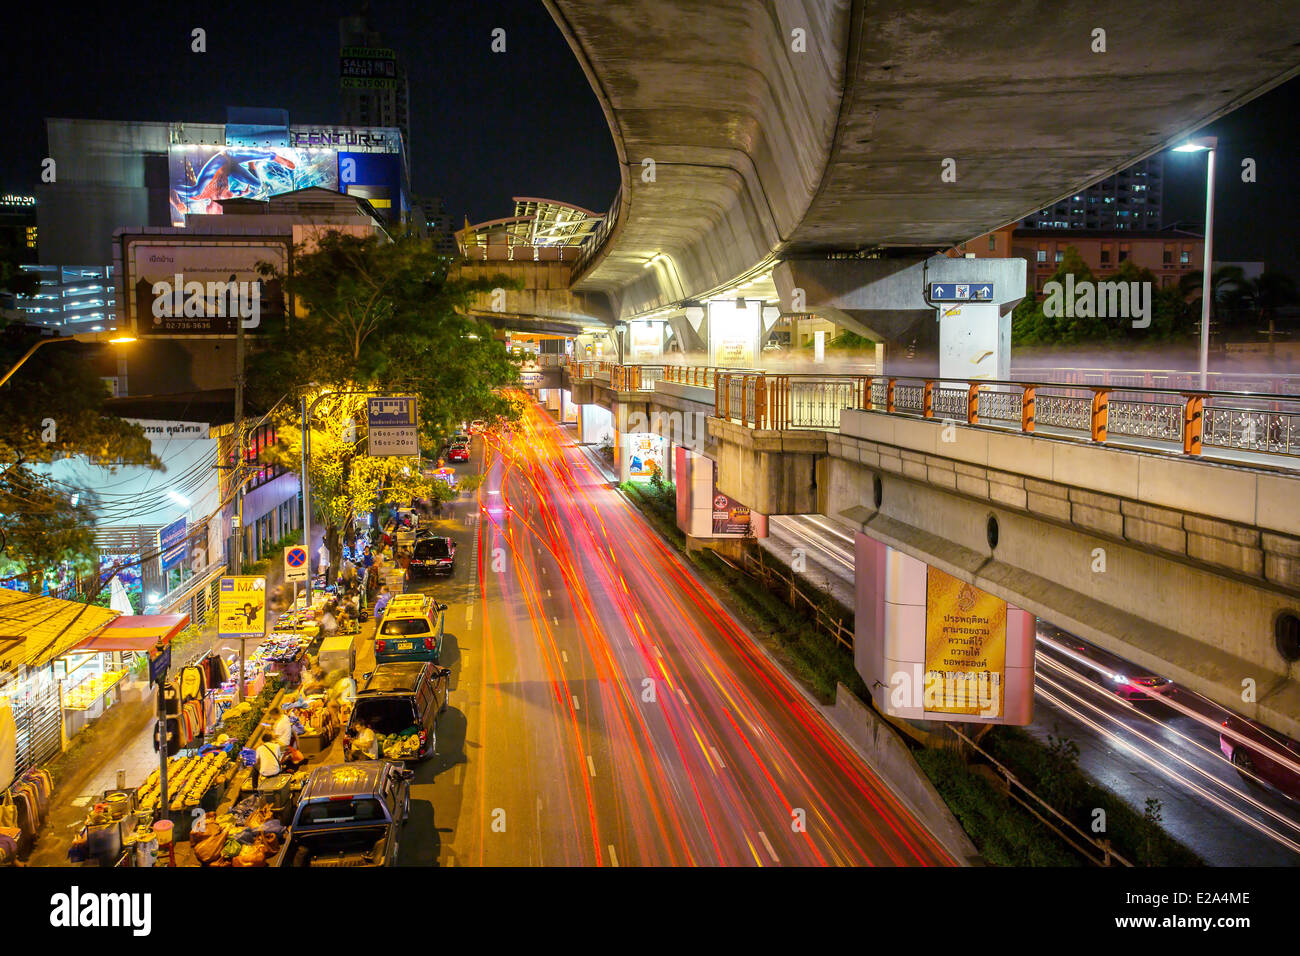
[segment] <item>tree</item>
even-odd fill
[[[1247,280],[1243,285],[1244,296],[1257,320],[1267,324],[1267,330],[1257,328],[1257,332],[1266,332],[1268,336],[1268,354],[1271,359],[1275,355],[1276,323],[1277,312],[1280,308],[1294,304],[1300,300],[1300,294],[1294,281],[1290,276],[1276,272],[1264,272],[1255,279]]]
[[[467,313],[476,294],[520,285],[502,275],[467,281],[453,275],[454,262],[436,252],[431,241],[407,234],[359,236],[326,230],[311,244],[296,249],[292,274],[280,274],[268,263],[258,267],[264,277],[280,280],[293,303],[293,314],[283,327],[270,330],[250,357],[247,375],[251,395],[270,405],[287,393],[308,394],[308,403],[321,393],[390,391],[419,397],[420,447],[430,458],[463,420],[518,417],[518,405],[499,390],[518,380],[518,369],[487,323]],[[447,499],[454,495],[443,483],[426,480],[407,458],[370,458],[364,454],[364,395],[341,396],[323,401],[312,418],[312,495],[334,564],[356,516],[376,509],[384,500],[415,497]],[[301,461],[299,409],[287,408],[279,415],[281,442],[271,457],[292,468]]]
[[[1224,311],[1239,312],[1247,283],[1243,270],[1236,266],[1224,266],[1211,272],[1210,325],[1221,330],[1220,317]],[[1203,270],[1196,270],[1181,276],[1178,286],[1183,300],[1187,305],[1189,315],[1197,318],[1197,329],[1202,310]]]
[[[144,465],[158,470],[162,467],[141,427],[105,412],[106,390],[79,344],[46,346],[32,356],[0,391],[0,419],[7,424],[0,434],[0,530],[6,542],[0,574],[25,576],[33,590],[39,590],[40,576],[64,560],[82,570],[93,566],[94,500],[90,489],[67,487],[40,473],[39,466],[80,454],[111,469],[121,465]],[[34,329],[15,328],[0,337],[0,367],[11,368],[35,341]]]
[[[383,236],[359,236],[333,231],[323,233],[313,247],[296,250],[292,275],[280,275],[266,263],[260,271],[269,278],[279,278],[294,304],[295,315],[280,329],[272,330],[249,361],[248,380],[254,395],[269,403],[312,382],[324,386],[388,387],[419,395],[421,430],[432,444],[448,436],[462,420],[514,417],[517,409],[497,390],[518,380],[517,369],[487,323],[467,313],[476,294],[520,285],[503,275],[469,281],[453,275],[454,263],[434,250],[432,241],[401,233],[392,242]]]
[[[438,490],[439,483],[425,478],[419,467],[404,457],[372,457],[366,454],[365,410],[367,396],[362,394],[341,394],[329,389],[308,394],[309,405],[324,393],[312,416],[310,432],[311,458],[308,475],[312,501],[331,559],[332,571],[337,572],[342,553],[341,544],[352,539],[351,530],[357,517],[374,511],[385,501],[446,495]],[[301,469],[302,453],[300,409],[286,404],[277,413],[277,444],[263,452],[262,459],[296,471]]]

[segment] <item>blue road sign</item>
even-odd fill
[[[167,644],[161,653],[151,659],[149,665],[151,685],[156,685],[165,680],[171,661],[171,645]]]
[[[405,397],[368,398],[367,403],[368,425],[372,428],[414,426],[416,422],[416,398],[411,396]]]
[[[991,302],[993,298],[993,282],[945,282],[943,283],[930,283],[929,290],[929,298],[931,302]]]
[[[185,541],[187,534],[187,519],[183,517],[163,528],[158,533],[161,556],[161,568],[164,572],[181,564],[184,560],[186,553]]]

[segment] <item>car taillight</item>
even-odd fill
[[[418,733],[418,738],[422,747],[427,741],[427,732],[421,729]]]
[[[426,637],[424,640],[424,645],[427,650],[433,650],[435,646],[435,640],[431,637]]]
[[[377,652],[383,652],[385,648],[386,643],[384,639],[380,639],[376,641],[375,648]]]

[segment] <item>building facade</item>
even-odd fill
[[[1163,227],[1163,191],[1164,173],[1163,154],[1157,154],[1025,218],[1023,227],[1034,229],[1109,231],[1156,231]]]

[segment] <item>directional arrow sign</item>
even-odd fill
[[[989,282],[963,283],[930,283],[929,288],[929,300],[933,303],[950,302],[993,301],[993,284]]]
[[[284,558],[285,582],[306,581],[309,573],[308,556],[306,548],[301,546],[292,546],[285,549]]]

